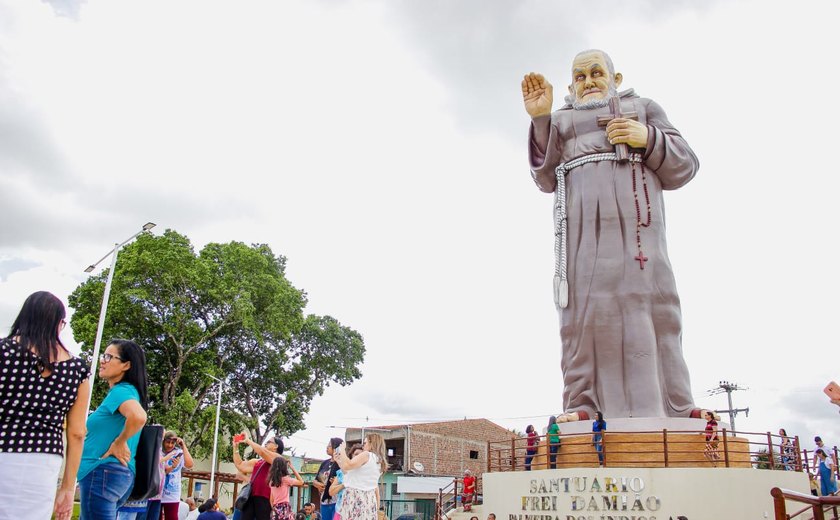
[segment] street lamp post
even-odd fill
[[[213,452],[211,462],[210,497],[213,498],[215,489],[214,487],[215,475],[217,467],[217,452],[218,434],[220,419],[220,412],[222,393],[224,382],[221,380],[211,375],[207,374],[211,378],[218,382],[219,386],[218,393],[214,434]]]
[[[111,264],[103,296],[93,354],[91,362],[90,378],[92,383],[95,378],[101,343],[108,302],[118,254],[120,248],[134,239],[142,233],[155,227],[155,223],[149,222],[142,226],[142,229],[121,243],[116,243],[113,249],[96,262],[87,267],[83,272],[90,273],[104,260],[110,255],[112,256]],[[94,385],[91,383],[86,416],[90,409],[92,396]]]

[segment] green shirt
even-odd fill
[[[549,442],[552,444],[556,444],[560,443],[560,431],[559,426],[555,423],[550,426],[547,433],[549,434]]]

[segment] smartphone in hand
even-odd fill
[[[241,434],[235,434],[233,438],[234,442],[243,442],[245,439],[245,434],[243,433],[239,433]]]
[[[833,381],[832,381],[824,388],[824,392],[831,400],[840,400],[840,385]]]

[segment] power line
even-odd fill
[[[736,431],[735,424],[735,416],[740,412],[744,412],[748,418],[749,408],[737,409],[733,408],[732,397],[732,391],[747,390],[748,388],[738,386],[736,383],[731,383],[727,381],[720,381],[718,387],[711,389],[707,391],[708,395],[716,395],[725,392],[727,393],[729,408],[725,410],[714,410],[715,413],[728,413],[730,418],[730,425],[732,432]]]

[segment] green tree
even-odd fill
[[[313,399],[333,383],[347,385],[359,377],[365,349],[361,335],[328,316],[304,315],[306,293],[292,286],[285,276],[285,257],[275,256],[267,245],[248,246],[240,242],[210,243],[196,254],[188,238],[169,229],[161,236],[144,233],[119,252],[102,340],[121,336],[138,342],[146,351],[150,388],[150,414],[152,419],[184,436],[199,456],[211,450],[218,386],[211,376],[224,380],[222,431],[231,434],[247,427],[255,439],[263,439],[273,432],[288,435],[304,427],[303,419]],[[79,285],[70,297],[74,336],[88,356],[92,352],[107,270]],[[99,402],[106,389],[103,382],[98,381],[93,403]]]

